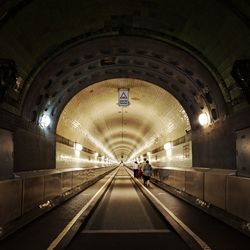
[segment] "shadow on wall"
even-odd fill
[[[0,129],[0,161],[1,165],[0,170],[0,180],[8,179],[13,178],[13,136],[12,132],[6,130]]]

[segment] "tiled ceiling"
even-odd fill
[[[125,160],[135,152],[142,154],[161,146],[167,142],[178,138],[185,135],[185,131],[190,129],[189,121],[185,111],[176,99],[165,90],[153,84],[140,80],[123,78],[103,81],[92,85],[84,89],[74,96],[65,107],[60,117],[57,128],[57,133],[73,141],[80,143],[84,146],[97,152],[103,155],[112,154],[117,160],[121,159],[122,154]],[[129,89],[129,106],[125,107],[118,106],[118,88],[125,88]]]

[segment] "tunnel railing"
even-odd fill
[[[168,187],[170,191],[178,196],[203,209],[203,210],[216,216],[223,220],[221,211],[225,211],[225,214],[232,215],[233,220],[228,222],[238,229],[245,232],[250,236],[250,200],[249,196],[250,190],[250,178],[237,176],[237,171],[235,170],[220,169],[198,168],[153,168],[152,179],[155,182],[160,183]],[[217,210],[213,208],[218,208]]]
[[[85,188],[104,176],[106,174],[113,170],[117,166],[111,166],[107,167],[97,167],[82,169],[53,170],[35,171],[15,173],[15,179],[0,181],[0,239],[13,230],[18,224],[22,225],[42,214],[67,199],[78,193]]]
[[[154,167],[153,165],[153,170],[151,178],[152,181],[158,184],[175,195],[200,208],[204,211],[220,219],[250,236],[250,200],[249,196],[250,190],[250,178],[237,176],[237,171],[230,169],[193,168],[188,168]]]
[[[104,167],[100,168],[79,169],[71,170],[54,170],[19,173],[20,178],[0,181],[0,235],[4,233],[4,227],[21,217],[24,217],[33,213],[38,214],[47,210],[80,191],[99,177],[100,178],[108,172],[113,170],[115,167]],[[152,181],[159,183],[166,186],[176,195],[189,200],[193,201],[193,204],[207,211],[213,206],[226,212],[240,219],[238,226],[243,230],[250,232],[250,197],[250,178],[236,176],[236,170],[213,169],[203,168],[153,168]]]

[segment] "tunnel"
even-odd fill
[[[91,186],[117,171],[117,190],[128,188],[125,184],[135,162],[142,164],[147,159],[152,167],[151,181],[154,189],[161,188],[183,202],[226,225],[240,235],[234,242],[239,249],[245,249],[240,241],[241,237],[249,238],[250,234],[250,83],[250,32],[250,4],[245,0],[176,1],[168,0],[100,1],[96,0],[50,1],[15,0],[10,2],[2,0],[0,6],[0,238],[7,250],[9,238],[24,227],[81,195]],[[172,201],[177,212],[189,213],[176,201]],[[137,185],[137,177],[132,184]],[[115,191],[116,185],[110,184]],[[175,223],[170,225],[176,230]],[[97,217],[101,220],[101,211]]]
[[[67,138],[72,142],[72,146],[78,144],[84,147],[81,153],[88,153],[90,149],[95,152],[89,160],[89,155],[84,155],[78,158],[77,153],[65,151],[68,147],[57,142],[56,149],[56,168],[69,168],[74,160],[78,161],[77,167],[82,167],[79,162],[79,158],[86,162],[97,164],[100,162],[108,163],[125,161],[130,165],[136,157],[139,161],[143,159],[143,155],[149,154],[151,162],[155,161],[160,166],[164,161],[161,157],[166,157],[165,150],[161,150],[165,143],[173,143],[174,140],[181,138],[187,141],[186,148],[188,148],[186,154],[191,154],[191,145],[189,137],[190,125],[188,117],[185,111],[177,100],[166,91],[145,81],[127,78],[119,78],[117,79],[107,80],[91,85],[84,89],[74,96],[64,108],[57,125],[56,133],[58,138]],[[129,106],[119,106],[118,100],[119,96],[118,90],[124,90],[129,89],[128,93],[124,92],[130,97]],[[181,164],[191,167],[191,156],[182,159]],[[153,150],[156,154],[150,154]],[[180,164],[175,160],[176,165]]]

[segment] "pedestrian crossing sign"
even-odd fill
[[[118,89],[118,105],[121,106],[128,106],[129,104],[129,90],[127,89]]]

